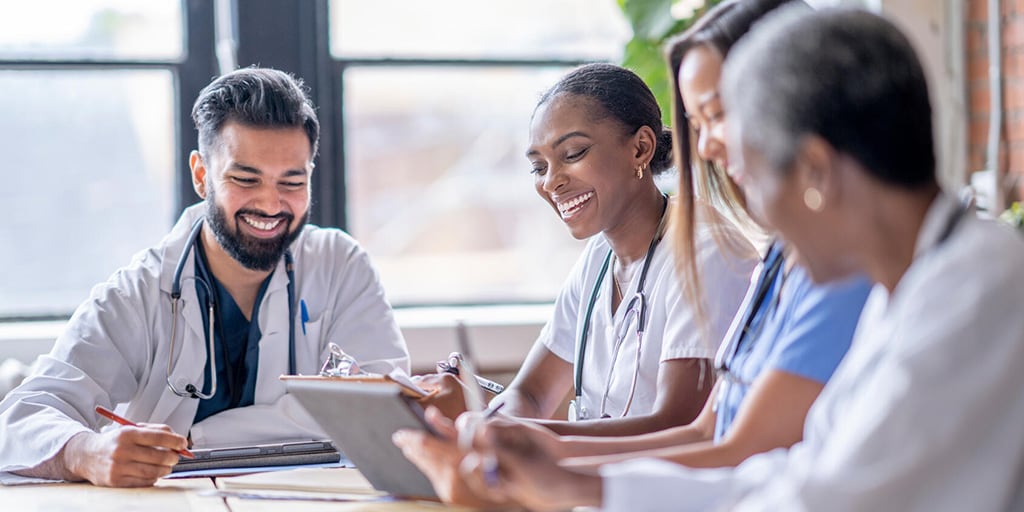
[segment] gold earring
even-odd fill
[[[637,179],[639,180],[643,178],[644,165],[642,164],[641,164],[637,166],[636,175]]]
[[[803,196],[804,202],[808,209],[815,212],[820,212],[823,208],[824,199],[820,191],[815,188],[811,187],[806,189]]]

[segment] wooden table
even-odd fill
[[[218,489],[215,478],[161,480],[155,487],[135,489],[117,489],[98,487],[88,484],[52,484],[0,486],[0,508],[11,511],[40,512],[58,510],[72,512],[110,511],[185,512],[286,512],[297,511],[367,512],[371,511],[394,512],[435,512],[448,509],[444,505],[437,503],[408,501],[353,503],[309,501],[259,500],[200,496],[201,491]]]

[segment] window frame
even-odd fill
[[[281,69],[303,78],[318,112],[321,127],[320,148],[311,182],[313,193],[310,222],[327,227],[347,228],[345,102],[344,78],[347,70],[371,67],[413,67],[512,68],[572,67],[594,61],[589,59],[545,58],[409,58],[388,56],[349,58],[333,56],[330,46],[330,0],[302,0],[293,3],[276,0],[229,0],[237,31],[237,63],[239,67],[257,65]],[[202,89],[219,74],[215,48],[215,0],[181,0],[183,20],[183,55],[176,60],[66,58],[21,60],[0,58],[0,70],[165,70],[171,72],[174,94],[176,160],[173,164],[176,177],[173,202],[174,218],[168,220],[168,228],[186,207],[197,202],[187,162],[196,145],[196,134],[191,117],[192,105]],[[0,321],[32,321],[68,319],[69,313],[65,315],[0,316]],[[446,306],[451,304],[433,303],[428,306]]]
[[[189,170],[187,166],[188,155],[195,146],[194,128],[191,130],[191,110],[194,99],[216,73],[216,63],[214,49],[214,15],[213,2],[204,0],[182,0],[183,54],[178,60],[95,58],[13,59],[0,59],[0,71],[66,71],[70,70],[111,71],[162,70],[170,72],[174,94],[173,100],[175,117],[174,138],[176,161],[172,163],[175,175],[173,195],[174,218],[167,219],[168,230],[183,209],[194,201],[187,198],[194,197]],[[0,322],[10,322],[64,320],[70,317],[70,311],[64,314],[16,315],[0,315]]]

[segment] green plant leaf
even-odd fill
[[[660,43],[667,35],[672,33],[677,21],[671,15],[671,7],[674,0],[619,0],[619,5],[625,14],[628,21],[633,29],[634,39],[644,39]]]
[[[663,124],[669,126],[671,94],[667,66],[660,47],[670,37],[682,32],[688,28],[711,7],[717,4],[722,0],[705,0],[704,6],[696,10],[691,18],[676,19],[671,16],[671,6],[676,0],[615,0],[633,29],[633,38],[627,43],[621,64],[637,73],[648,85],[654,94],[662,111]]]
[[[638,74],[651,89],[662,111],[662,120],[664,125],[669,127],[670,113],[669,107],[671,100],[667,66],[662,58],[660,44],[634,39],[628,43],[625,49],[622,65]]]

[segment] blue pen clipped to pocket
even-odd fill
[[[309,315],[306,303],[304,300],[300,300],[300,310],[302,331],[304,336],[307,334],[306,325],[309,320]]]

